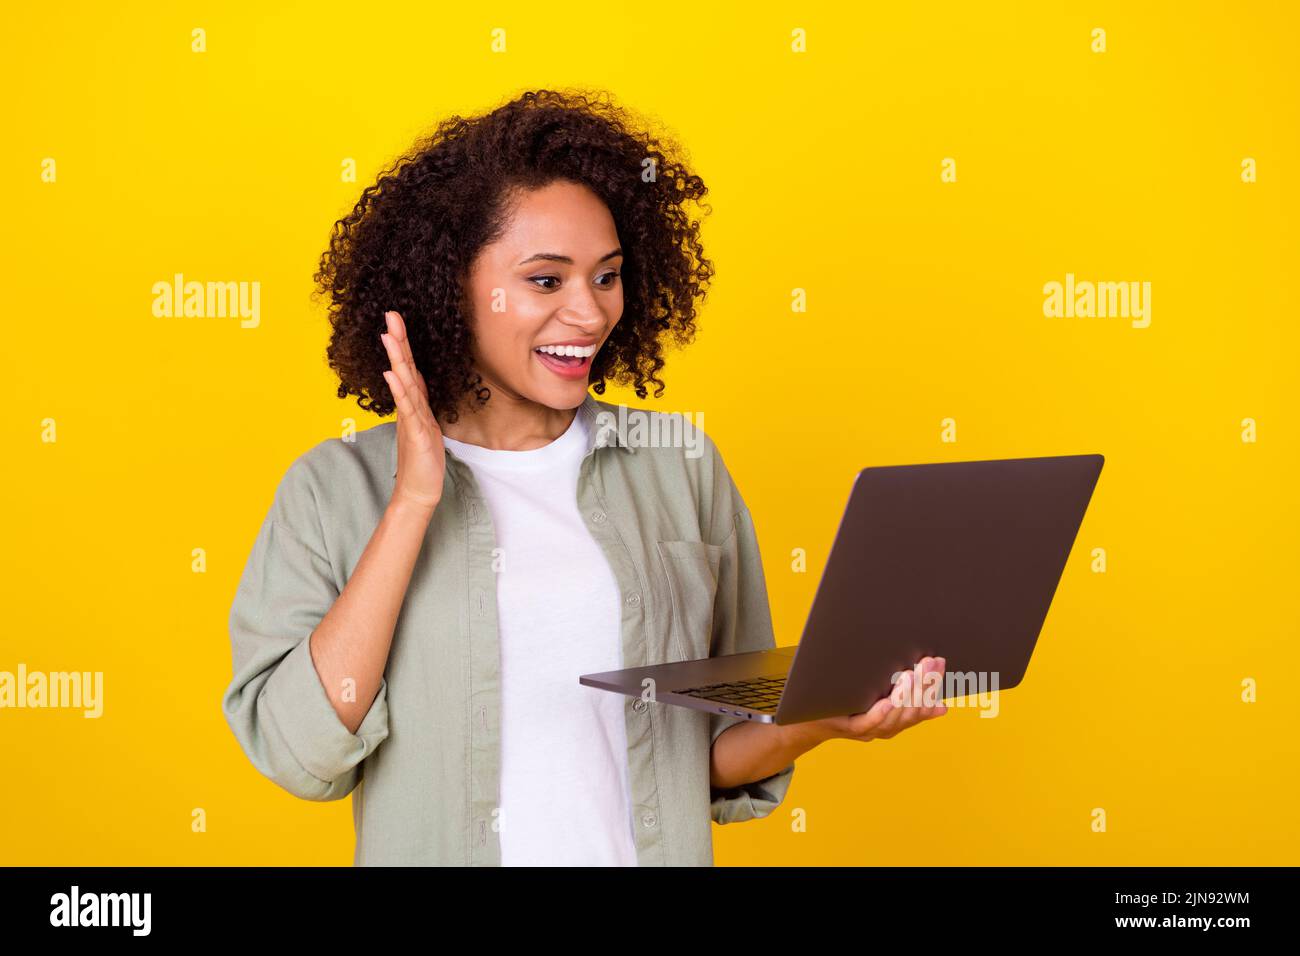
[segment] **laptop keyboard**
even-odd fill
[[[742,706],[758,711],[774,711],[779,703],[786,680],[786,676],[753,678],[747,680],[721,683],[674,691],[676,693],[729,704]]]

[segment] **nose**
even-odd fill
[[[591,334],[600,329],[605,323],[605,315],[597,302],[590,295],[583,299],[568,302],[558,310],[557,317],[563,322],[580,330],[584,334]]]
[[[570,312],[566,315],[560,315],[563,323],[572,327],[581,335],[596,335],[603,326],[603,317],[588,312],[580,316]]]

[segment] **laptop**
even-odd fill
[[[895,674],[912,669],[925,655],[946,657],[944,699],[981,692],[995,679],[994,690],[1010,689],[1022,681],[1103,465],[1102,454],[869,467],[856,475],[798,645],[582,675],[580,684],[636,697],[651,685],[656,702],[781,725],[863,712],[892,691]],[[961,686],[973,688],[960,694],[947,691]]]

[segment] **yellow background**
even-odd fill
[[[2,864],[350,864],[354,844],[350,802],[301,802],[257,774],[219,713],[231,666],[226,616],[252,540],[288,463],[353,417],[363,429],[380,421],[333,395],[323,307],[309,299],[312,273],[331,226],[381,167],[445,114],[481,112],[529,87],[590,86],[667,125],[710,188],[704,248],[719,270],[693,347],[671,355],[659,410],[701,412],[757,520],[780,644],[796,642],[854,472],[865,465],[1102,452],[1107,462],[1024,684],[1004,695],[995,721],[960,708],[887,742],[834,741],[800,758],[790,796],[769,819],[714,829],[719,864],[1297,864],[1297,741],[1296,470],[1298,80],[1296,17],[1285,4],[1177,3],[769,5],[470,4],[25,5],[10,11],[0,62],[10,114],[0,161],[8,197],[6,363],[17,383],[3,414],[6,624],[0,637],[0,670],[103,670],[106,714],[96,721],[69,710],[0,710],[7,774],[0,801]],[[262,283],[262,323],[152,317],[152,285],[173,276]],[[1152,282],[1152,322],[1044,318],[1042,285],[1070,272],[1080,279]],[[192,28],[207,29],[207,53],[191,53]],[[791,550],[807,548],[808,572],[791,572]],[[358,183],[339,182],[344,158],[357,160]],[[807,29],[807,53],[790,52],[793,28]],[[940,182],[942,158],[956,159],[957,183]],[[39,181],[43,158],[57,160],[57,183]],[[1242,158],[1256,158],[1258,182],[1241,182]],[[791,313],[793,288],[807,289],[808,312]],[[207,573],[190,570],[194,547],[207,549]],[[506,29],[507,52],[489,51],[494,27]],[[56,419],[58,443],[40,441],[44,418]],[[1094,547],[1108,554],[1106,574],[1089,570]],[[1240,701],[1245,678],[1258,682],[1258,703]],[[1258,442],[1241,441],[1242,419],[1258,422]],[[1107,30],[1107,52],[1091,51],[1093,27]],[[1092,809],[1106,810],[1107,832],[1092,832]],[[807,812],[807,832],[791,832],[794,809]],[[191,812],[202,807],[208,830],[192,833]],[[939,440],[950,416],[959,441]]]

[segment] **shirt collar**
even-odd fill
[[[605,407],[606,403],[601,402],[588,393],[578,409],[578,414],[585,416],[588,436],[586,455],[590,455],[597,447],[620,447],[630,454],[635,452],[633,445],[626,442],[617,425],[615,412]],[[394,422],[390,452],[390,463],[391,475],[394,479],[397,474],[397,430]],[[446,456],[449,460],[463,464],[462,460],[447,448]]]

